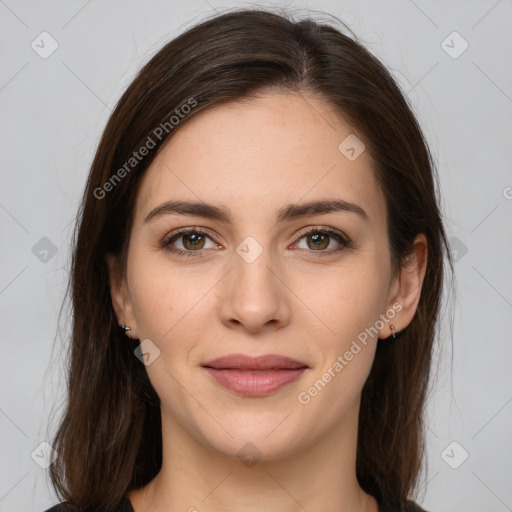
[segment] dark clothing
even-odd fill
[[[80,509],[73,507],[67,502],[60,503],[54,506],[46,511],[44,512],[80,512]],[[115,510],[115,512],[134,512],[133,508],[129,499],[126,497],[119,505]]]
[[[414,502],[409,501],[405,510],[405,512],[427,512],[422,508]],[[387,504],[380,504],[379,508],[379,512],[394,512],[399,509],[397,509],[397,508]],[[128,512],[133,512],[131,511],[125,511]]]
[[[56,505],[44,512],[80,512],[80,511],[69,506],[69,502],[65,502]],[[119,505],[115,512],[134,512],[134,511],[127,496]],[[426,511],[413,502],[409,502],[406,512],[426,512]],[[379,508],[379,512],[395,512],[398,510],[392,506],[384,504],[381,504]]]

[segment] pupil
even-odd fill
[[[189,242],[192,239],[195,239],[195,241],[193,240],[191,243],[194,245],[198,243],[199,241],[200,235],[196,234],[192,234],[190,235],[189,236]]]

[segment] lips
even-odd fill
[[[215,359],[207,362],[203,366],[216,383],[238,394],[246,396],[264,396],[276,391],[297,380],[308,368],[306,364],[284,356],[272,354],[256,357],[252,357],[241,354],[233,354]]]
[[[306,364],[287,357],[274,354],[270,354],[257,357],[253,357],[242,354],[234,354],[223,356],[205,363],[203,366],[217,369],[235,369],[248,371],[251,370],[270,370],[289,369],[308,368]]]

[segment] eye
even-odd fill
[[[184,229],[181,229],[162,240],[161,245],[162,247],[170,252],[185,256],[195,256],[200,255],[202,250],[206,248],[205,243],[206,239],[213,239],[205,232],[199,229],[188,228]],[[180,240],[180,238],[183,249],[177,248],[173,246],[174,242]],[[214,249],[218,245],[214,243]]]
[[[220,248],[208,233],[200,229],[194,228],[182,228],[166,237],[161,242],[161,247],[170,252],[182,256],[201,256],[203,250],[208,249],[205,245],[208,238],[212,242],[214,250]],[[307,228],[299,233],[299,241],[294,244],[298,244],[302,239],[306,239],[306,250],[310,250],[311,253],[320,253],[313,256],[329,255],[340,251],[346,248],[352,247],[352,242],[347,236],[337,230],[330,228],[314,227],[312,228]],[[328,248],[333,240],[338,244],[337,248],[328,251],[323,249]],[[177,247],[173,244],[181,239],[182,248]]]
[[[313,227],[315,228],[308,228],[300,233],[299,232],[300,240],[305,239],[306,241],[306,250],[309,249],[313,252],[319,252],[318,256],[320,256],[334,253],[344,249],[352,247],[352,242],[347,236],[340,232],[331,228]],[[329,251],[325,250],[330,245],[333,240],[339,245],[339,247]]]

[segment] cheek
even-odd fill
[[[337,280],[329,280],[328,293],[318,294],[311,298],[313,304],[320,308],[318,314],[329,328],[320,328],[317,334],[312,334],[318,364],[303,388],[299,390],[302,394],[297,397],[300,403],[305,405],[304,413],[315,415],[317,411],[324,415],[324,422],[336,424],[347,411],[358,403],[360,393],[369,374],[374,360],[377,343],[377,334],[372,330],[382,310],[385,293],[385,281],[375,267],[366,266],[364,273],[340,273]]]
[[[187,378],[186,367],[194,364],[197,357],[195,352],[212,328],[213,292],[219,277],[213,269],[207,271],[198,264],[180,268],[166,259],[165,255],[152,251],[141,251],[133,255],[130,285],[132,300],[138,333],[141,341],[148,339],[158,347],[160,356],[156,364],[148,365],[147,372],[157,389],[161,377],[165,382],[164,387],[169,386],[169,376],[164,373],[160,375],[164,367],[177,378],[181,381]]]
[[[308,298],[315,315],[307,315],[315,325],[315,332],[306,326],[312,338],[319,363],[308,382],[311,395],[308,390],[304,390],[310,398],[322,394],[322,398],[317,401],[317,406],[327,403],[336,404],[329,414],[338,415],[356,399],[372,367],[377,341],[377,335],[374,327],[384,307],[387,290],[387,273],[378,258],[368,254],[367,257],[354,257],[350,264],[334,269],[324,276],[318,276],[314,280],[316,287],[302,287],[300,294]]]
[[[194,304],[198,302],[198,295],[204,295],[204,291],[198,287],[200,280],[198,276],[194,277],[194,271],[183,271],[167,261],[162,250],[146,250],[142,249],[134,252],[129,262],[131,266],[131,274],[129,278],[131,296],[138,329],[142,336],[152,339],[163,341],[175,330],[180,326],[180,319],[185,320],[185,316],[193,312]]]
[[[293,285],[294,293],[304,301],[310,311],[308,317],[314,325],[318,324],[318,330],[323,330],[327,337],[323,338],[328,345],[332,346],[333,338],[339,341],[334,345],[342,345],[357,335],[367,327],[375,323],[383,309],[387,293],[387,274],[385,269],[380,268],[378,261],[369,257],[365,258],[355,254],[351,261],[347,261],[346,265],[334,266],[327,271],[325,268],[312,274],[305,280],[303,272]]]

